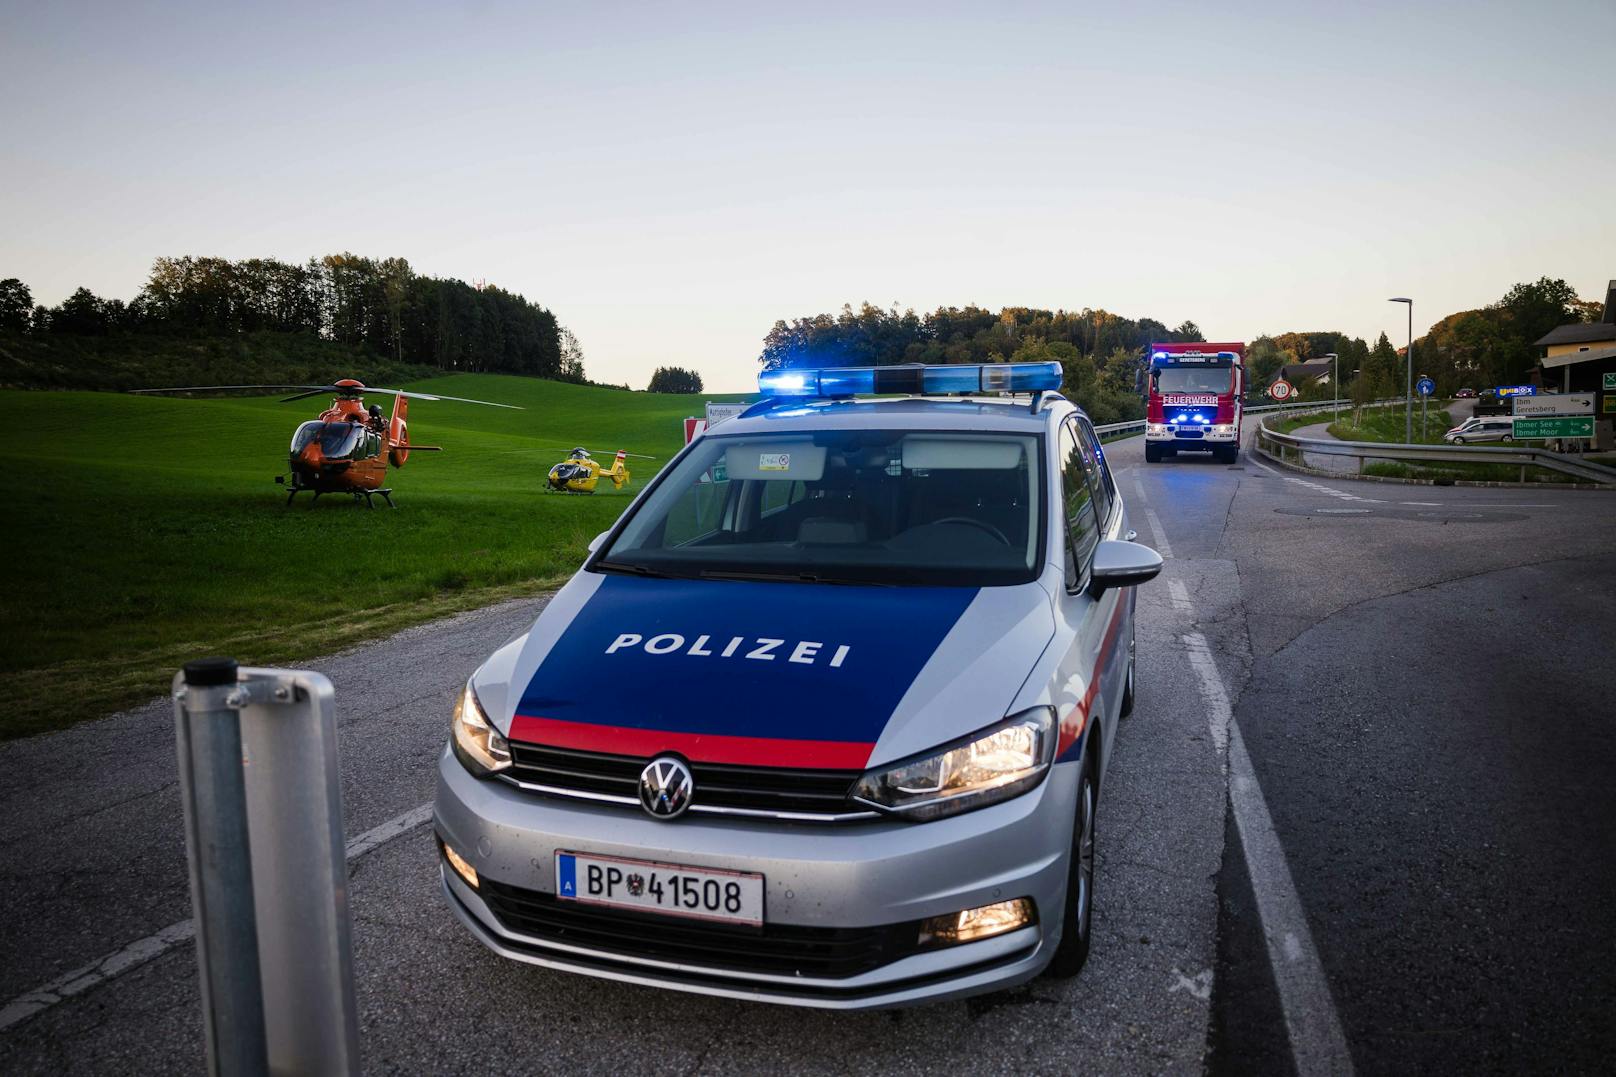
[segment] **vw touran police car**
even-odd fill
[[[550,968],[715,995],[847,1009],[902,1005],[1008,987],[1045,971],[1070,976],[1082,966],[1090,944],[1097,811],[1109,760],[1134,694],[1134,587],[1159,573],[1161,557],[1136,543],[1093,426],[1058,393],[1058,363],[772,372],[760,379],[767,399],[697,438],[646,488],[524,634],[489,657],[460,694],[439,771],[435,817],[446,900],[467,929],[497,954]]]

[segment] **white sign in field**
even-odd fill
[[[707,427],[712,427],[725,420],[739,415],[750,405],[746,402],[709,402],[705,404],[706,412]]]
[[[1546,394],[1534,396],[1513,396],[1514,417],[1543,417],[1559,415],[1573,415],[1592,414],[1594,410],[1594,393],[1574,393],[1570,394]]]

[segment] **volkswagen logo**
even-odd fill
[[[670,820],[679,816],[689,807],[693,792],[693,777],[687,765],[676,757],[664,756],[652,760],[642,771],[639,781],[639,795],[642,806],[651,816],[663,820]]]

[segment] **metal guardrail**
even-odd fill
[[[1256,448],[1282,462],[1303,466],[1303,454],[1354,458],[1358,461],[1357,470],[1361,476],[1366,459],[1419,464],[1436,463],[1499,464],[1520,466],[1523,483],[1527,467],[1540,467],[1603,485],[1616,485],[1616,469],[1588,462],[1575,457],[1531,447],[1460,446],[1354,442],[1305,437],[1269,430],[1265,422],[1258,420]],[[1326,410],[1327,404],[1315,410]]]
[[[1330,409],[1338,405],[1351,407],[1351,401],[1343,399],[1333,400],[1247,406],[1243,408],[1243,413],[1252,414],[1291,413]],[[1146,425],[1146,420],[1140,420],[1096,426],[1095,430],[1102,439],[1120,434],[1143,433]]]

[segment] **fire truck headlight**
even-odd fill
[[[488,720],[469,681],[455,705],[452,723],[452,742],[456,756],[469,772],[478,777],[483,777],[510,767],[512,761],[507,740]]]
[[[1169,428],[1167,424],[1163,423],[1146,423],[1146,432],[1147,436],[1162,436],[1169,434]]]
[[[1235,432],[1235,428],[1233,424],[1214,424],[1211,429],[1212,436],[1233,436]]]

